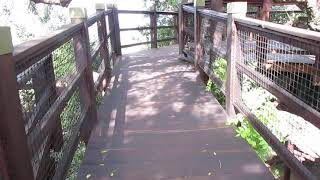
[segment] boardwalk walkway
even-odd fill
[[[205,91],[205,87],[200,81],[192,66],[177,59],[178,48],[174,46],[159,49],[146,51],[124,56],[114,70],[115,75],[110,90],[104,99],[98,113],[99,123],[92,135],[77,179],[114,179],[137,180],[168,179],[190,179],[257,180],[268,180],[273,178],[271,174],[245,141],[236,137],[233,128],[225,125],[226,121],[225,111],[211,94]]]

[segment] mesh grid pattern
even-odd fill
[[[80,102],[79,97],[72,96],[68,101],[66,109],[55,120],[56,124],[48,125],[50,129],[45,128],[49,122],[48,114],[53,112],[53,105],[55,102],[60,100],[61,93],[67,90],[75,79],[77,72],[74,53],[73,40],[70,40],[25,70],[17,76],[17,79],[19,87],[19,95],[21,103],[25,125],[25,129],[28,137],[28,142],[30,150],[34,174],[39,179],[49,179],[53,176],[55,168],[59,164],[61,159],[58,159],[64,154],[65,146],[70,143],[69,140],[70,134],[74,132],[74,127],[78,119],[77,113],[81,112],[79,105]],[[68,114],[64,112],[68,110]]]
[[[276,39],[280,38],[276,35],[271,34],[268,36],[263,35],[242,26],[238,26],[240,29],[238,33],[243,58],[241,62],[244,66],[249,68],[254,71],[259,73],[269,80],[310,106],[320,112],[319,74],[319,63],[316,62],[316,58],[319,58],[319,46],[314,47],[312,44],[305,42],[292,39],[290,42],[283,42]]]
[[[226,78],[226,74],[225,74],[227,66],[226,67],[227,64],[225,59],[226,55],[226,24],[222,22],[215,22],[210,21],[207,19],[203,19],[202,21],[201,32],[201,43],[203,43],[204,51],[203,50],[203,55],[204,61],[203,68],[207,74],[211,74],[212,73],[223,82],[225,83]]]
[[[237,67],[241,88],[241,99],[246,105],[273,134],[277,137],[280,142],[288,141],[294,144],[294,149],[292,152],[299,161],[303,162],[308,160],[313,161],[319,157],[320,151],[320,146],[314,144],[309,137],[320,137],[320,132],[315,126],[308,122],[296,111],[290,109],[291,104],[286,101],[279,99],[279,95],[270,90],[270,85],[291,95],[294,101],[301,101],[305,104],[303,105],[320,112],[319,85],[318,79],[319,71],[319,46],[315,46],[315,42],[305,40],[301,38],[290,37],[276,33],[269,33],[245,26],[241,24],[237,24],[239,48]]]

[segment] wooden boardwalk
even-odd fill
[[[204,86],[194,71],[192,66],[177,59],[178,48],[173,46],[141,52],[124,56],[115,69],[110,90],[105,97],[98,113],[99,123],[92,134],[85,156],[78,175],[78,179],[116,179],[141,180],[164,179],[218,179],[229,180],[233,179],[254,180],[266,180],[273,179],[272,175],[245,141],[235,136],[234,128],[225,125],[227,117],[224,110],[210,93],[206,92]]]

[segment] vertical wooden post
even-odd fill
[[[115,36],[115,43],[116,47],[115,48],[115,52],[117,56],[121,56],[122,55],[121,44],[120,30],[119,21],[119,15],[118,10],[115,6],[113,9],[113,15],[114,21],[113,19],[114,24]]]
[[[237,55],[240,50],[239,51],[240,46],[238,41],[236,25],[235,26],[234,17],[236,15],[241,16],[245,16],[246,12],[247,4],[246,2],[235,2],[231,3],[228,3],[227,8],[228,15],[227,26],[227,71],[226,94],[226,110],[229,117],[232,118],[236,115],[235,114],[234,104],[240,93],[240,88],[239,81],[237,75],[236,65],[236,61],[240,59]]]
[[[179,29],[178,16],[176,15],[173,16],[174,25],[174,29],[175,43],[178,43],[179,41]]]
[[[97,3],[96,6],[96,11],[98,12],[102,12],[103,14],[101,18],[98,22],[98,31],[99,41],[101,45],[102,43],[102,47],[100,50],[100,58],[104,59],[103,60],[104,67],[104,77],[105,77],[103,81],[103,89],[105,89],[109,83],[111,76],[111,69],[110,65],[109,52],[107,35],[107,31],[105,13],[104,15],[105,9],[105,4],[101,3]]]
[[[85,22],[87,15],[85,8],[70,8],[70,17],[72,23],[84,22],[83,25],[83,29],[81,31],[80,35],[73,38],[74,44],[75,56],[77,68],[78,72],[84,71],[79,87],[80,94],[81,108],[82,112],[88,107],[88,117],[85,121],[83,125],[84,129],[81,137],[86,144],[88,142],[91,131],[94,125],[97,121],[97,117],[96,102],[94,86],[92,66],[92,61],[90,51],[90,47],[87,24]]]
[[[156,9],[154,9],[154,11],[150,14],[150,18],[151,34],[151,48],[157,48],[157,16]]]
[[[194,4],[196,9],[194,15],[194,34],[195,52],[195,58],[194,65],[197,71],[198,69],[201,78],[206,84],[209,78],[200,66],[203,66],[204,61],[203,58],[204,49],[202,40],[201,39],[201,26],[202,20],[198,10],[205,7],[205,1],[203,0],[196,0]]]
[[[185,45],[185,40],[184,36],[185,36],[184,32],[185,26],[185,14],[183,10],[183,4],[181,4],[179,8],[178,21],[179,21],[178,25],[179,31],[179,55],[182,56],[183,56],[183,52]]]
[[[265,64],[267,56],[268,40],[266,37],[260,36],[259,33],[257,37],[256,48],[256,56],[258,64],[257,67],[257,71],[262,72],[260,73],[265,73]],[[272,5],[272,1],[270,0],[263,0],[262,8],[260,8],[258,18],[261,20],[265,21],[269,21],[270,17],[270,13]]]
[[[2,148],[5,159],[5,165],[8,172],[9,179],[23,179],[30,180],[34,179],[33,171],[31,162],[30,153],[28,147],[23,118],[18,89],[15,68],[15,64],[12,56],[13,48],[11,39],[11,35],[9,27],[0,27],[0,77],[2,77],[0,84],[0,118],[1,116],[0,125],[0,143],[3,147]]]
[[[263,4],[261,9],[260,10],[259,15],[259,19],[265,21],[269,21],[270,17],[270,13],[272,5],[272,0],[263,0]]]
[[[291,171],[289,167],[285,164],[284,165],[284,171],[283,180],[290,180],[291,178]],[[292,153],[294,152],[294,147],[293,143],[292,145],[290,141],[286,141],[285,144],[286,145],[288,150]]]
[[[111,34],[110,40],[111,46],[111,50],[108,51],[110,52],[112,57],[111,57],[112,59],[115,54],[116,41],[115,36],[115,32],[114,19],[113,6],[112,4],[108,4],[107,6],[108,10],[110,10],[113,12],[108,15],[108,23],[109,31]],[[114,64],[114,60],[113,58],[113,62]]]

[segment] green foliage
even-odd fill
[[[213,81],[209,80],[206,87],[207,91],[210,91],[215,97],[217,99],[221,106],[225,107],[226,103],[226,100],[224,95],[220,89],[215,85]]]
[[[219,57],[215,59],[213,64],[212,65],[213,73],[223,81],[226,81],[227,64],[227,61],[224,59],[220,57]]]
[[[252,125],[248,120],[248,119],[245,118],[241,120],[241,126],[236,129],[237,135],[238,136],[239,136],[246,140],[256,152],[261,159],[262,160],[265,162],[269,159],[272,154],[272,149],[259,133],[256,131]]]
[[[80,142],[76,151],[73,159],[71,163],[70,167],[66,180],[75,180],[77,179],[77,175],[82,161],[84,157],[86,147],[84,142]]]

